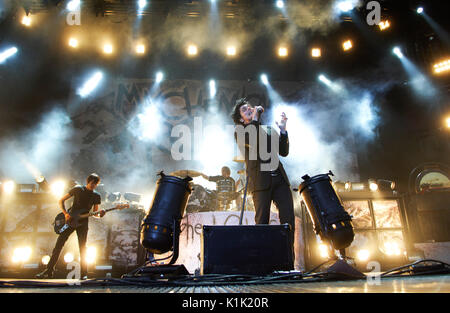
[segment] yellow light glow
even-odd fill
[[[279,47],[278,52],[279,57],[287,57],[288,55],[288,49],[285,47]]]
[[[71,253],[69,252],[65,254],[64,257],[64,261],[67,263],[73,262],[74,258],[74,255]]]
[[[106,54],[112,54],[113,52],[113,46],[110,44],[105,44],[103,47],[103,52]]]
[[[14,182],[12,181],[7,181],[3,183],[3,191],[7,194],[12,194],[14,191],[16,186]]]
[[[72,37],[73,38],[70,38],[68,43],[70,47],[75,48],[77,48],[79,43],[78,44],[78,40],[77,39]]]
[[[447,128],[450,128],[450,117],[447,117],[446,120],[446,124]]]
[[[320,256],[323,258],[328,258],[329,256],[328,250],[329,252],[329,250],[327,245],[323,244],[319,244],[318,248],[319,250]]]
[[[346,182],[345,185],[345,190],[347,191],[351,190],[351,182]]]
[[[352,49],[353,45],[351,40],[348,40],[343,43],[343,47],[344,51],[348,51],[348,50]]]
[[[42,257],[41,261],[43,265],[48,265],[48,264],[50,260],[50,256],[48,255],[46,255]]]
[[[311,51],[311,53],[312,57],[317,58],[321,57],[321,49],[319,48],[313,48]]]
[[[141,44],[137,44],[139,45],[136,45],[136,53],[139,54],[144,54],[145,52],[145,45]]]
[[[390,20],[384,20],[386,21],[382,21],[378,24],[379,26],[381,31],[383,31],[390,27],[391,25],[389,21]]]
[[[51,193],[56,196],[59,197],[61,197],[65,191],[66,184],[63,180],[60,180],[53,182],[50,186]]]
[[[370,256],[370,252],[368,250],[362,249],[357,252],[357,256],[358,260],[362,261],[366,261],[368,260]]]
[[[399,247],[398,243],[394,242],[387,242],[384,244],[385,252],[386,254],[390,256],[395,255],[397,256],[401,254],[401,251]]]
[[[442,62],[438,63],[434,65],[434,70],[435,74],[439,74],[445,72],[449,72],[450,70],[450,59]]]
[[[95,247],[88,247],[86,253],[86,262],[89,264],[95,263],[96,259],[97,252]]]
[[[234,46],[228,46],[227,49],[227,55],[230,56],[235,56],[237,52],[236,47]]]
[[[187,50],[188,54],[188,55],[193,56],[197,55],[198,51],[198,49],[196,45],[190,44],[192,45],[189,45]]]
[[[21,23],[26,26],[28,27],[31,26],[31,17],[29,16],[23,16]]]
[[[30,247],[18,247],[20,248],[16,248],[13,253],[12,260],[15,263],[23,262],[27,262],[30,259],[32,250],[31,249]]]

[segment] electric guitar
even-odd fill
[[[66,231],[68,229],[73,229],[77,228],[80,224],[80,220],[99,214],[102,210],[99,211],[81,214],[70,214],[71,218],[67,223],[63,211],[56,216],[53,224],[55,233],[59,235]],[[129,204],[119,204],[112,208],[103,210],[105,213],[115,210],[121,210],[125,208],[129,208]]]

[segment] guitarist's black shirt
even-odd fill
[[[89,213],[93,205],[101,203],[101,198],[100,194],[94,191],[90,191],[84,186],[76,186],[69,191],[70,195],[74,196],[73,203],[71,209],[69,210],[70,214],[78,215],[79,214]],[[83,223],[89,222],[87,218],[79,220]]]

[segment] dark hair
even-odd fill
[[[241,119],[240,108],[244,105],[248,103],[248,102],[246,98],[242,98],[237,100],[231,114],[231,117],[236,125],[243,125],[242,121],[241,123]]]
[[[92,182],[97,183],[100,181],[100,178],[98,174],[94,173],[90,174],[87,178],[87,183],[89,184],[92,180]]]

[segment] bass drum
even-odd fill
[[[193,185],[191,195],[187,204],[186,213],[199,212],[205,212],[214,211],[216,206],[216,197],[214,192],[205,188],[200,185]]]

